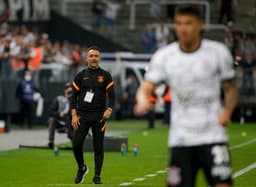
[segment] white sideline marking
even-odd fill
[[[123,182],[125,183],[121,183],[120,186],[129,186],[133,184],[132,182]]]
[[[232,146],[231,148],[230,146],[230,150],[233,150],[238,149],[245,146],[250,144],[256,142],[256,138],[255,138],[253,139],[252,139],[246,142]]]
[[[234,173],[233,178],[236,178],[252,170],[256,168],[256,162],[248,166],[241,170]]]
[[[149,174],[145,175],[145,177],[154,177],[158,175],[156,174]]]
[[[165,170],[159,170],[155,172],[159,174],[167,173],[167,171]]]
[[[132,180],[135,182],[144,181],[146,179],[144,178],[136,178]]]

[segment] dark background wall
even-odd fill
[[[51,39],[56,40],[61,40],[59,41],[67,40],[73,43],[76,43],[87,46],[96,45],[101,48],[102,51],[107,52],[125,51],[129,51],[128,49],[102,36],[92,31],[89,31],[83,28],[77,24],[68,19],[53,11],[51,13],[51,21],[50,21],[48,29]]]

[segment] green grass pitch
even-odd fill
[[[165,187],[166,173],[161,173],[167,166],[169,154],[167,146],[167,141],[168,127],[161,124],[161,122],[157,122],[156,129],[152,130],[146,130],[146,121],[129,121],[109,122],[107,128],[113,130],[124,130],[124,134],[128,136],[129,140],[129,152],[124,157],[119,153],[105,153],[105,157],[102,175],[103,187],[112,187],[119,186],[123,183],[133,183],[129,186],[154,187]],[[59,156],[54,156],[53,150],[25,149],[0,152],[0,187],[12,187],[61,186],[77,186],[72,183],[76,172],[76,164],[71,151],[60,151]],[[234,173],[256,162],[256,140],[252,142],[231,150]],[[231,124],[228,130],[230,147],[256,139],[256,124],[245,124],[247,125]],[[256,187],[256,169],[252,169],[235,179],[234,187]],[[90,169],[90,172],[85,179],[83,184],[78,186],[94,186],[91,181],[93,176],[94,166],[92,153],[85,153],[85,160]],[[207,187],[205,180],[201,172],[200,172],[197,179],[197,187]],[[139,155],[135,157],[132,151],[132,147],[136,142],[139,146]],[[141,177],[145,180],[133,182],[133,179],[142,180]],[[145,176],[149,174],[158,174],[155,176]]]

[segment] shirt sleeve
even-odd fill
[[[81,77],[79,73],[75,78],[73,82],[72,83],[72,89],[71,104],[71,109],[76,109],[77,101],[78,94],[80,93],[81,83]]]
[[[107,72],[105,76],[106,82],[105,80],[106,90],[107,92],[112,86],[113,88],[114,82],[111,75],[109,75],[111,74]]]
[[[221,80],[225,80],[232,79],[235,77],[235,72],[233,64],[233,59],[231,54],[227,47],[223,45],[222,45],[218,48],[219,52],[218,54],[219,58],[219,67]]]
[[[107,107],[114,108],[115,100],[114,84],[114,82],[111,75],[108,73],[107,72],[106,79],[106,91],[108,98],[108,103]]]
[[[160,53],[158,53],[162,51],[161,50],[157,52],[152,56],[150,63],[149,68],[145,75],[145,80],[150,82],[154,84],[157,84],[167,79],[166,72],[165,74],[164,60],[164,56]]]
[[[81,88],[80,84],[81,80],[80,79],[80,74],[78,74],[75,78],[73,82],[72,83],[73,89],[78,92],[80,92],[80,86]]]

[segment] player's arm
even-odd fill
[[[102,117],[102,121],[104,121],[110,118],[110,117],[112,113],[113,107],[114,109],[115,100],[114,83],[110,74],[107,74],[107,78],[106,91],[108,98],[108,105]]]
[[[219,56],[218,54],[220,64],[219,65],[220,70],[220,74],[222,81],[222,85],[224,92],[224,104],[222,113],[219,116],[219,123],[224,126],[224,127],[228,125],[229,122],[232,115],[232,113],[236,105],[237,101],[237,95],[235,81],[235,72],[233,64],[233,59],[231,54],[227,47],[221,44],[218,48],[219,52]]]
[[[220,116],[219,117],[219,121],[221,125],[226,126],[227,126],[229,122],[233,112],[236,106],[237,102],[237,94],[235,82],[235,79],[229,79],[231,80],[226,80],[222,82],[222,86],[224,91],[224,103],[223,110]]]
[[[161,50],[159,50],[152,56],[149,67],[145,75],[145,81],[142,83],[137,91],[136,96],[136,104],[134,108],[134,111],[135,115],[140,116],[145,114],[152,110],[154,106],[149,100],[149,99],[152,95],[153,94],[157,84],[168,79],[164,65],[166,61],[165,58],[166,57],[162,54]]]
[[[136,104],[134,109],[135,115],[140,116],[145,114],[149,111],[153,109],[154,106],[149,101],[149,99],[154,91],[156,86],[152,83],[148,81],[144,81],[139,88],[136,95]]]

